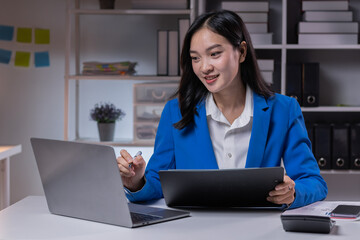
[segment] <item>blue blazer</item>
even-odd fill
[[[320,174],[319,168],[311,150],[311,147],[300,106],[295,99],[280,94],[276,94],[268,99],[254,93],[254,113],[252,130],[245,168],[280,166],[282,158],[287,175],[295,181],[296,196],[291,208],[300,207],[325,198],[327,194],[327,186]],[[173,124],[179,121],[181,117],[178,100],[174,99],[166,104],[161,116],[154,147],[154,152],[148,163],[145,173],[146,183],[142,189],[127,196],[130,201],[141,201],[161,198],[163,195],[159,179],[158,171],[165,169],[218,169],[208,128],[205,105],[205,100],[197,105],[197,114],[194,119],[194,123],[181,130],[174,128]]]

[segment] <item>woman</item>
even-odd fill
[[[164,169],[203,169],[269,167],[280,166],[282,158],[287,173],[283,183],[279,184],[269,194],[268,201],[278,204],[285,204],[293,208],[299,207],[325,198],[327,194],[327,186],[320,173],[317,163],[311,151],[311,144],[308,138],[301,110],[295,99],[272,93],[261,76],[249,34],[241,18],[230,10],[211,13],[206,13],[198,17],[190,27],[185,37],[181,58],[182,75],[176,99],[170,100],[165,106],[158,128],[153,154],[145,170],[145,161],[140,155],[133,159],[125,150],[121,150],[121,156],[117,159],[124,186],[129,190],[128,197],[131,201],[140,201],[161,198],[162,194],[158,171]]]

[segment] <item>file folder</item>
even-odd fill
[[[157,75],[168,75],[168,31],[166,30],[158,30],[157,45]]]
[[[315,124],[314,127],[314,155],[318,163],[320,169],[331,169],[332,166],[331,161],[331,128],[330,124]]]
[[[352,169],[356,169],[360,170],[360,123],[356,123],[358,124],[352,124],[351,127],[351,139],[350,148],[351,152],[350,163],[350,168]]]
[[[314,154],[314,124],[310,122],[306,122],[306,127],[308,135],[308,137],[311,143],[312,151]]]
[[[294,98],[298,101],[301,106],[302,104],[302,65],[299,63],[288,63],[286,67],[287,67],[286,72],[286,95]]]
[[[335,169],[348,169],[349,167],[349,158],[350,160],[349,153],[350,153],[349,148],[349,125],[347,124],[335,124],[333,125],[332,126],[332,168]]]
[[[319,105],[319,63],[303,63],[302,66],[302,79],[303,106],[310,107],[320,106]]]

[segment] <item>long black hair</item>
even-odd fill
[[[244,62],[240,64],[241,79],[245,86],[248,85],[254,92],[267,98],[274,94],[262,77],[257,62],[254,49],[248,32],[242,19],[234,12],[226,10],[221,10],[221,11],[205,13],[196,18],[188,30],[183,43],[183,48],[181,54],[180,65],[182,70],[182,74],[179,87],[176,94],[179,100],[179,105],[182,116],[182,119],[173,126],[178,129],[182,129],[194,121],[194,114],[197,114],[196,107],[199,102],[205,99],[208,93],[207,89],[195,74],[192,68],[192,60],[190,56],[190,46],[193,35],[199,30],[204,27],[208,28],[211,31],[224,37],[232,44],[234,48],[240,47],[241,42],[245,41],[247,45],[247,54]]]

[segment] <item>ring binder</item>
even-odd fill
[[[314,124],[314,155],[318,163],[320,169],[331,169],[332,166],[331,161],[331,129],[329,124]]]
[[[302,66],[302,84],[303,92],[302,90],[303,96],[303,106],[311,107],[318,106],[319,106],[319,63],[303,63]]]
[[[351,142],[350,147],[351,151],[351,155],[350,166],[351,169],[356,169],[360,170],[360,123],[356,123],[358,124],[352,124],[351,127],[351,134],[350,132],[351,138],[350,136]]]
[[[332,127],[332,165],[333,169],[348,169],[349,167],[349,125],[347,124],[333,124]]]

